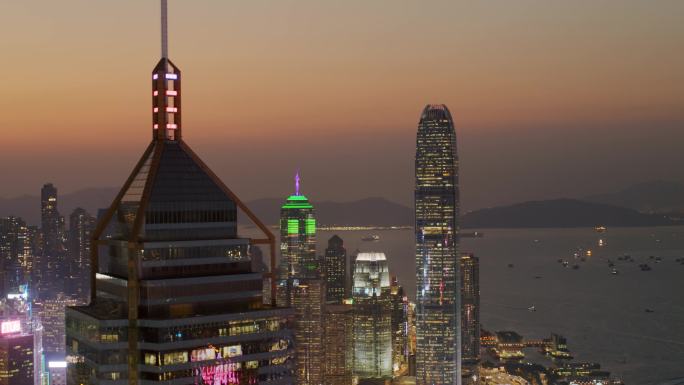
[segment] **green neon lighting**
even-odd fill
[[[290,201],[308,201],[308,199],[303,195],[290,195],[287,200]]]
[[[316,220],[312,218],[309,218],[305,220],[306,233],[309,235],[312,235],[316,233]]]
[[[299,221],[296,219],[288,219],[287,224],[288,234],[292,235],[293,234],[298,234],[299,228]]]
[[[287,198],[286,203],[281,207],[284,209],[312,209],[313,207],[308,201],[307,197],[302,195],[292,195]]]

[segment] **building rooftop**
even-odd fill
[[[378,252],[362,252],[357,255],[356,261],[385,261],[386,257],[384,253]]]

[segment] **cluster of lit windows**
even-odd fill
[[[224,346],[216,346],[210,345],[206,347],[191,350],[190,353],[186,350],[162,353],[156,352],[145,352],[143,355],[143,362],[147,365],[156,366],[163,362],[163,365],[172,365],[181,364],[189,362],[196,362],[211,361],[219,359],[228,359],[238,357],[245,355],[258,354],[268,352],[285,352],[291,345],[289,340],[279,339],[271,341],[260,341]],[[242,365],[249,369],[258,367],[258,361],[249,360],[242,363],[237,363],[239,369]],[[288,355],[277,357],[278,364],[282,364],[287,360]]]

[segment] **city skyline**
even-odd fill
[[[379,195],[404,204],[411,202],[409,166],[415,116],[426,102],[450,105],[464,145],[463,202],[466,209],[531,199],[602,192],[650,179],[684,179],[684,172],[672,165],[681,159],[674,137],[681,138],[681,77],[683,28],[677,17],[684,5],[670,0],[653,7],[638,1],[621,2],[621,7],[584,1],[565,4],[520,3],[491,5],[432,2],[442,11],[414,20],[411,15],[421,14],[421,5],[402,1],[392,6],[380,1],[369,4],[324,5],[304,2],[275,5],[256,4],[178,3],[171,14],[178,43],[171,51],[193,76],[186,90],[185,122],[198,129],[187,137],[223,179],[240,181],[241,195],[257,198],[282,196],[287,191],[261,192],[254,174],[230,166],[238,159],[253,159],[253,167],[282,187],[297,166],[313,181],[307,188],[322,200],[344,200]],[[145,66],[153,60],[158,49],[154,23],[148,23],[156,10],[154,2],[121,1],[113,4],[77,2],[66,5],[41,2],[3,4],[2,13],[10,16],[0,29],[7,38],[0,42],[0,50],[8,54],[2,80],[10,91],[0,97],[5,113],[0,118],[8,150],[0,155],[0,170],[9,182],[0,196],[16,196],[32,191],[49,179],[67,192],[86,187],[115,186],[123,182],[131,163],[113,161],[119,157],[113,148],[132,159],[146,145],[140,133],[148,116]],[[29,58],[53,56],[64,51],[70,55],[54,63],[49,76],[39,79],[29,74],[41,72]],[[299,137],[290,149],[307,151],[282,151],[280,145],[291,133]],[[321,159],[337,168],[335,179],[315,164]],[[85,163],[71,153],[102,158],[102,163]],[[9,159],[20,161],[26,173],[18,174]],[[125,32],[117,28],[120,17],[128,18]],[[113,146],[99,147],[101,137],[107,137]],[[345,181],[343,188],[329,188],[334,180]],[[236,146],[233,137],[248,141],[248,146]],[[108,89],[93,98],[92,89]],[[333,149],[328,144],[334,136],[339,143]],[[350,187],[363,184],[363,193]]]
[[[65,35],[51,73],[30,76],[9,109],[0,95],[0,126],[22,115],[21,101],[36,90],[44,91],[30,113],[23,113],[24,130],[9,133],[7,191],[19,187],[12,174],[42,179],[40,197],[23,200],[41,214],[39,227],[26,209],[0,219],[0,385],[71,385],[172,383],[176,385],[684,385],[681,364],[684,333],[678,325],[683,309],[684,197],[684,185],[660,184],[670,195],[649,192],[656,206],[626,207],[568,200],[563,212],[544,202],[527,202],[553,220],[540,221],[534,211],[515,211],[522,205],[493,209],[529,222],[476,222],[462,201],[461,186],[474,186],[470,193],[479,202],[585,189],[561,163],[603,186],[640,175],[632,163],[648,168],[660,167],[652,152],[671,157],[651,130],[651,143],[631,136],[624,128],[644,124],[643,116],[678,125],[673,72],[637,71],[644,62],[620,60],[669,53],[663,40],[640,40],[676,30],[666,4],[650,14],[635,0],[625,0],[621,8],[580,0],[573,6],[524,0],[518,5],[465,4],[434,0],[429,6],[406,0],[338,3],[288,0],[277,5],[188,3],[169,8],[168,0],[92,5],[78,1],[65,7],[8,5],[0,10],[44,16],[30,39],[40,36],[41,27],[75,31],[91,10],[99,9],[101,23],[87,19],[94,29],[76,37]],[[137,106],[106,102],[137,91],[118,75],[136,78],[128,68],[135,55],[108,56],[147,47],[138,31],[161,36],[156,41],[158,56],[148,63],[146,117],[136,116]],[[90,183],[116,175],[121,164],[130,172],[105,208],[66,196],[60,186],[73,174]],[[414,103],[425,107],[412,117],[411,146],[399,145],[407,132],[395,123],[407,119]],[[117,26],[130,45],[111,44],[106,20],[118,18]],[[142,13],[116,14],[152,4],[156,10],[140,31],[135,25]],[[76,5],[88,8],[74,24],[56,26],[50,22],[71,17],[64,11]],[[492,139],[490,152],[462,139],[465,130]],[[605,127],[573,141],[582,118]],[[378,194],[353,208],[318,199],[350,200]],[[84,89],[92,94],[76,112],[67,106]],[[391,225],[326,225],[344,219],[350,222],[384,220]],[[96,122],[75,141],[68,138],[83,127],[75,121],[88,118]],[[22,161],[21,140],[32,140],[32,161]],[[219,149],[218,166],[204,161],[205,148]],[[243,203],[280,194],[276,206]],[[99,43],[69,56],[74,41]],[[639,100],[650,103],[647,108],[612,113]],[[107,47],[94,68],[78,59],[97,54]],[[181,59],[197,65],[186,72],[176,65],[176,46]],[[25,61],[26,67],[12,71],[9,86],[34,65]],[[506,165],[505,173],[492,172],[488,158]],[[73,68],[83,68],[80,79],[66,83]],[[28,128],[42,121],[52,136]],[[630,41],[607,52],[605,42]],[[279,211],[278,225],[262,220]],[[602,151],[579,145],[587,138]],[[241,68],[255,58],[275,58]],[[654,60],[665,68],[678,60]],[[532,123],[553,123],[537,132]],[[36,89],[33,82],[40,77],[49,79]],[[592,52],[590,60],[570,53]],[[30,45],[11,51],[20,57]],[[412,191],[412,205],[401,198]],[[465,168],[477,179],[462,178]],[[640,150],[626,155],[624,145]],[[409,212],[392,218],[391,210]]]

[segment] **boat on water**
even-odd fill
[[[381,236],[373,234],[375,235],[370,235],[362,238],[362,241],[379,241]]]
[[[536,311],[536,307],[533,305],[529,307],[528,308],[527,310],[531,312],[535,312]]]
[[[484,237],[484,233],[483,232],[475,231],[473,232],[462,232],[458,235],[462,238],[480,238]]]
[[[654,310],[649,308],[646,308],[645,311],[647,313],[654,313]]]
[[[619,271],[615,268],[614,267],[611,271],[611,274],[616,275],[620,274],[619,273]]]
[[[594,227],[594,230],[598,233],[603,233],[607,231],[607,228],[605,226],[601,225],[598,225]]]

